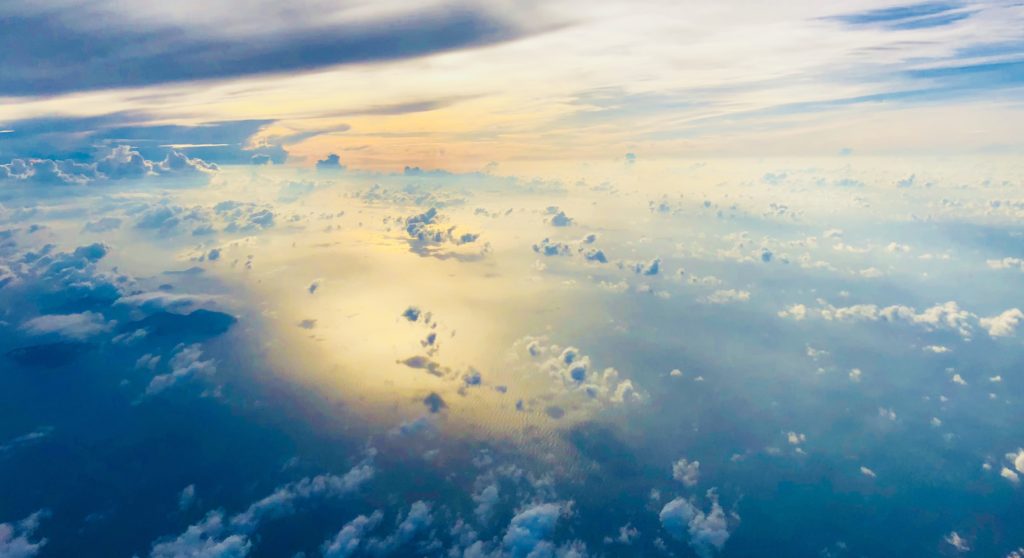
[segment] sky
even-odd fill
[[[119,0],[0,1],[0,517],[0,558],[98,557],[155,558],[318,558],[410,556],[459,558],[740,557],[1024,556],[1024,366],[1024,4],[1008,2],[584,2],[302,1],[130,3]]]

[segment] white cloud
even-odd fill
[[[695,460],[691,462],[684,458],[682,458],[672,464],[672,474],[674,479],[680,482],[685,486],[690,487],[696,486],[699,480],[699,474],[700,462]]]
[[[724,304],[734,302],[748,301],[751,295],[749,291],[732,289],[721,289],[715,291],[704,299],[706,302],[714,304]]]
[[[216,372],[216,366],[214,360],[201,360],[202,352],[200,345],[194,344],[181,348],[172,358],[169,364],[171,372],[155,376],[151,380],[146,389],[146,395],[152,395],[163,391],[187,377],[194,376],[210,376]]]
[[[680,497],[668,502],[659,513],[659,518],[664,529],[675,538],[679,540],[686,540],[696,553],[703,558],[708,558],[723,547],[730,535],[728,521],[713,489],[708,491],[708,496],[711,500],[711,507],[706,513],[695,506],[690,500]]]
[[[315,498],[339,498],[353,492],[373,477],[374,469],[367,461],[356,466],[342,476],[328,474],[305,478],[278,488],[270,495],[252,504],[244,511],[232,517],[227,517],[222,510],[211,511],[198,523],[192,525],[179,535],[154,542],[149,558],[245,558],[255,543],[249,538],[263,520],[292,514],[299,502]]]
[[[970,550],[970,546],[968,545],[966,540],[961,537],[955,530],[948,535],[943,539],[959,552],[966,552]]]
[[[992,259],[985,261],[989,268],[994,269],[1017,269],[1024,272],[1024,259],[1012,257],[1006,257],[1001,259]]]
[[[33,540],[35,531],[39,528],[41,520],[49,516],[49,512],[45,510],[40,510],[20,521],[12,523],[0,523],[0,558],[30,558],[36,556],[47,543],[45,538]]]
[[[382,511],[376,510],[370,516],[360,515],[345,525],[331,540],[325,542],[321,548],[324,558],[347,558],[353,555],[363,541],[365,533],[375,528],[383,517]]]
[[[1004,466],[1002,467],[1000,472],[1000,476],[1015,484],[1020,482],[1019,474],[1016,472]]]
[[[552,535],[559,519],[565,510],[565,506],[560,503],[543,503],[530,506],[517,513],[512,519],[502,540],[502,544],[512,558],[527,558]]]
[[[1024,312],[1017,308],[1013,308],[1003,312],[999,315],[980,319],[979,322],[982,328],[988,331],[989,335],[993,337],[1007,337],[1015,335],[1016,329],[1024,318]]]
[[[110,330],[114,326],[114,322],[107,322],[102,314],[89,311],[83,313],[59,315],[43,315],[29,320],[23,324],[22,329],[33,335],[57,334],[64,337],[78,340],[85,339]]]
[[[777,313],[778,316],[784,318],[791,318],[797,321],[804,320],[807,316],[807,307],[803,304],[794,304]]]

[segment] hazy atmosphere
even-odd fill
[[[666,2],[231,1],[132,3],[119,0],[0,2],[0,558],[321,558],[411,556],[461,558],[736,557],[1024,557],[1024,7],[1017,2]]]

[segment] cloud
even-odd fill
[[[108,154],[92,163],[82,163],[70,160],[58,161],[47,159],[14,159],[9,163],[0,165],[0,182],[4,181],[43,185],[84,185],[98,182],[159,177],[170,177],[185,178],[208,177],[219,170],[217,165],[195,158],[191,158],[177,151],[170,150],[161,162],[148,161],[137,151],[127,145],[117,145]]]
[[[383,539],[375,539],[369,542],[369,547],[372,552],[379,555],[392,553],[404,545],[410,542],[422,531],[429,527],[433,521],[432,508],[431,503],[420,500],[413,503],[392,534]]]
[[[254,545],[245,534],[231,533],[225,523],[224,513],[218,510],[209,512],[202,521],[187,528],[185,532],[175,538],[155,543],[150,551],[150,558],[181,558],[185,557],[204,558],[246,558]]]
[[[196,490],[194,484],[190,484],[183,489],[179,495],[178,507],[180,511],[185,511],[191,508],[195,501],[196,496],[195,494]]]
[[[992,269],[1015,269],[1020,271],[1024,271],[1024,259],[1012,257],[1007,257],[1000,259],[991,259],[986,261],[987,266]]]
[[[497,482],[493,482],[484,486],[472,496],[475,503],[474,513],[478,519],[482,524],[486,524],[492,516],[496,507],[500,502],[500,488]]]
[[[280,487],[266,497],[249,505],[245,511],[233,516],[228,516],[221,510],[210,511],[200,522],[189,526],[181,535],[156,541],[151,548],[150,558],[245,558],[252,549],[254,544],[250,537],[263,520],[291,515],[300,503],[317,498],[338,498],[343,497],[358,489],[373,477],[374,469],[367,461],[353,468],[344,475],[340,476],[329,474],[308,477]]]
[[[1005,337],[1014,336],[1017,328],[1024,318],[1024,312],[1017,308],[1012,308],[1001,313],[995,316],[979,319],[980,326],[988,332],[991,337]]]
[[[41,521],[49,516],[49,512],[45,510],[40,510],[20,521],[13,523],[0,523],[0,557],[7,558],[31,558],[37,555],[48,542],[45,538],[33,540],[35,531],[39,528]]]
[[[970,547],[965,539],[964,539],[955,531],[953,531],[944,538],[945,542],[952,546],[957,552],[966,552],[970,550]]]
[[[83,231],[93,233],[102,233],[112,231],[121,227],[122,219],[106,217],[86,223],[83,228]]]
[[[440,259],[446,259],[451,258],[469,261],[480,259],[490,251],[489,245],[483,245],[480,249],[470,252],[465,251],[464,246],[475,246],[480,237],[478,233],[459,231],[457,226],[444,224],[445,219],[438,211],[436,207],[432,207],[425,212],[407,217],[403,221],[404,228],[407,235],[407,240],[413,252],[425,257],[434,257]]]
[[[146,395],[153,395],[161,392],[189,377],[196,376],[212,376],[216,371],[216,366],[214,360],[202,360],[202,349],[197,343],[182,348],[173,356],[169,364],[170,372],[153,377],[146,388]]]
[[[744,302],[750,299],[750,291],[731,289],[718,289],[703,299],[704,301],[713,304],[725,304],[735,302]]]
[[[634,263],[630,266],[635,273],[646,276],[654,276],[659,274],[661,267],[661,262],[660,258],[653,258],[652,260],[645,262],[638,262]]]
[[[662,526],[670,535],[679,540],[686,540],[696,553],[703,558],[708,558],[721,549],[730,536],[728,521],[725,513],[718,501],[717,496],[713,489],[708,491],[708,496],[711,500],[711,507],[706,513],[698,508],[690,500],[680,497],[665,504],[659,515]]]
[[[692,487],[696,486],[699,480],[699,474],[700,462],[695,460],[691,462],[684,458],[682,458],[672,464],[672,475],[674,479],[680,482],[687,487]]]
[[[382,511],[374,511],[370,516],[360,515],[348,523],[331,539],[325,542],[321,548],[324,558],[347,558],[353,555],[362,543],[365,533],[375,528],[380,522],[383,517]]]
[[[921,326],[930,331],[944,329],[955,331],[966,339],[970,339],[976,323],[993,337],[1012,336],[1024,315],[1019,309],[1014,308],[992,317],[980,318],[975,314],[960,307],[956,301],[950,301],[934,305],[921,311],[909,306],[901,305],[892,305],[883,307],[873,304],[859,304],[843,307],[837,307],[819,300],[823,305],[815,310],[805,309],[802,315],[807,316],[816,315],[828,321],[851,322],[873,321],[900,322]],[[778,313],[780,317],[796,317],[787,310]]]
[[[592,366],[590,357],[575,347],[562,347],[555,344],[545,345],[546,338],[527,336],[515,342],[515,353],[529,357],[528,362],[539,372],[548,377],[567,394],[578,394],[592,400],[613,404],[642,401],[645,397],[634,385],[631,380],[622,378],[618,370],[609,367],[601,371]],[[558,406],[558,411],[565,411]]]
[[[346,169],[345,165],[341,164],[340,158],[337,154],[331,153],[325,159],[316,161],[316,169],[319,171],[342,171]]]
[[[431,413],[437,413],[447,408],[447,405],[441,396],[434,392],[432,392],[424,398],[423,403],[429,409]]]
[[[794,304],[778,312],[777,315],[782,318],[790,318],[797,321],[800,321],[806,318],[807,314],[807,307],[802,304]]]
[[[127,11],[114,1],[101,1],[88,6],[44,1],[30,7],[0,9],[0,50],[20,53],[8,60],[0,84],[0,95],[39,95],[82,90],[141,86],[161,83],[228,78],[246,75],[302,71],[337,65],[403,59],[509,41],[537,31],[501,17],[502,10],[488,10],[463,4],[456,7],[390,5],[390,9],[361,10],[362,17],[353,17],[345,10],[319,3],[287,9],[266,0],[245,10],[211,8],[209,4],[188,2],[179,9],[138,5]],[[200,20],[181,18],[184,12],[205,14]],[[89,24],[98,20],[106,22],[102,27]]]
[[[502,540],[502,544],[512,558],[527,558],[553,534],[558,520],[563,514],[565,507],[562,503],[543,503],[530,506],[516,514],[512,519]]]
[[[854,27],[878,27],[896,30],[905,30],[947,26],[968,18],[973,15],[974,11],[958,3],[941,1],[928,1],[898,6],[877,8],[851,13],[834,16],[829,19]]]
[[[106,321],[103,315],[95,312],[85,312],[76,314],[56,315],[45,315],[30,319],[22,325],[22,329],[32,335],[39,335],[56,334],[71,339],[82,340],[110,330],[116,324]]]
[[[554,208],[548,208],[548,212],[552,214],[547,221],[550,225],[557,227],[567,227],[574,224],[574,220],[566,215],[564,212],[553,207]]]

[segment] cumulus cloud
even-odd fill
[[[780,317],[796,319],[812,316],[817,316],[828,321],[847,322],[871,322],[875,321],[900,322],[920,326],[930,331],[944,329],[956,332],[966,339],[970,338],[976,326],[980,327],[993,337],[1013,336],[1019,324],[1024,318],[1024,312],[1017,308],[1012,308],[992,317],[981,317],[959,306],[958,302],[950,301],[934,305],[921,311],[909,306],[901,305],[880,306],[873,304],[858,304],[842,307],[837,307],[820,300],[821,306],[813,309],[800,305],[795,305],[777,313]],[[944,352],[942,346],[930,345],[924,349],[933,352]]]
[[[421,532],[430,527],[434,519],[432,512],[432,504],[421,500],[413,503],[408,511],[398,524],[394,532],[383,539],[373,539],[368,544],[372,553],[382,555],[392,553],[404,545],[412,541]]]
[[[966,552],[970,550],[970,547],[966,540],[955,531],[953,531],[943,539],[958,552]]]
[[[1017,308],[1013,308],[1003,312],[996,316],[980,318],[979,321],[980,326],[988,332],[991,337],[1005,337],[1014,336],[1017,328],[1024,319],[1024,312]]]
[[[725,513],[718,501],[717,495],[713,489],[706,493],[711,501],[711,508],[706,513],[689,500],[679,497],[665,504],[659,515],[662,526],[669,534],[678,540],[686,540],[696,553],[703,558],[713,556],[715,552],[720,551],[730,536],[729,522]],[[733,515],[735,521],[739,518]]]
[[[375,528],[381,521],[383,514],[379,510],[373,512],[370,516],[360,515],[343,526],[341,530],[331,539],[325,542],[321,548],[324,558],[348,558],[356,552],[363,541],[365,534]]]
[[[319,171],[342,171],[346,169],[346,166],[341,163],[339,155],[333,153],[329,154],[323,159],[316,162],[316,169]]]
[[[317,498],[341,498],[356,490],[372,478],[375,470],[371,464],[365,461],[341,476],[328,474],[305,478],[280,487],[266,497],[252,504],[244,511],[234,516],[227,516],[223,510],[211,511],[199,522],[190,526],[180,535],[159,540],[153,544],[149,558],[180,558],[185,557],[208,558],[243,558],[247,556],[255,544],[250,538],[262,521],[292,514],[300,503]]]
[[[564,504],[558,503],[543,503],[530,506],[517,513],[512,519],[502,540],[503,546],[512,558],[525,558],[533,555],[536,550],[544,544],[554,531],[559,518],[563,515],[565,508]]]
[[[12,523],[0,523],[0,557],[7,558],[31,558],[37,555],[46,544],[47,539],[35,537],[35,532],[39,527],[42,520],[49,516],[49,512],[45,510],[40,510],[20,521]]]
[[[516,342],[517,354],[525,354],[536,370],[550,378],[568,393],[582,394],[588,398],[614,404],[640,401],[645,398],[630,379],[623,378],[617,369],[609,367],[602,371],[593,367],[590,357],[582,353],[578,348],[570,346],[566,347],[546,343],[546,338],[528,336]]]
[[[547,208],[547,213],[549,216],[547,219],[547,223],[555,227],[568,227],[574,224],[574,220],[566,215],[565,212],[556,207],[552,206]]]
[[[490,249],[486,244],[481,248],[473,252],[458,251],[459,247],[476,244],[480,237],[478,233],[463,232],[453,225],[445,225],[443,216],[439,214],[438,209],[433,207],[424,212],[405,218],[403,223],[409,244],[412,251],[422,256],[428,256],[443,259],[449,258],[467,260],[478,259],[488,253]]]
[[[690,487],[696,486],[699,480],[699,474],[700,462],[695,460],[691,462],[684,458],[682,458],[672,464],[672,474],[674,479],[680,482],[685,486]]]
[[[213,360],[202,360],[202,350],[198,343],[181,348],[172,358],[170,362],[170,372],[158,375],[152,378],[146,389],[146,395],[154,395],[167,389],[186,378],[194,376],[212,376],[216,371],[216,366]]]
[[[0,181],[4,180],[43,185],[83,185],[105,180],[121,180],[163,176],[168,177],[198,177],[211,175],[219,170],[217,165],[195,158],[191,158],[177,151],[171,150],[162,161],[155,162],[145,159],[138,151],[127,145],[119,145],[112,148],[110,152],[91,163],[83,163],[70,160],[59,161],[47,159],[14,159],[9,163],[0,165]]]
[[[187,528],[185,532],[172,539],[156,542],[150,551],[150,558],[181,558],[185,557],[206,558],[244,558],[248,556],[253,545],[246,534],[231,532],[225,521],[224,513],[218,510],[209,512],[202,521]]]
[[[778,316],[784,318],[790,318],[797,321],[804,320],[807,316],[807,307],[802,304],[794,304],[777,313]]]

